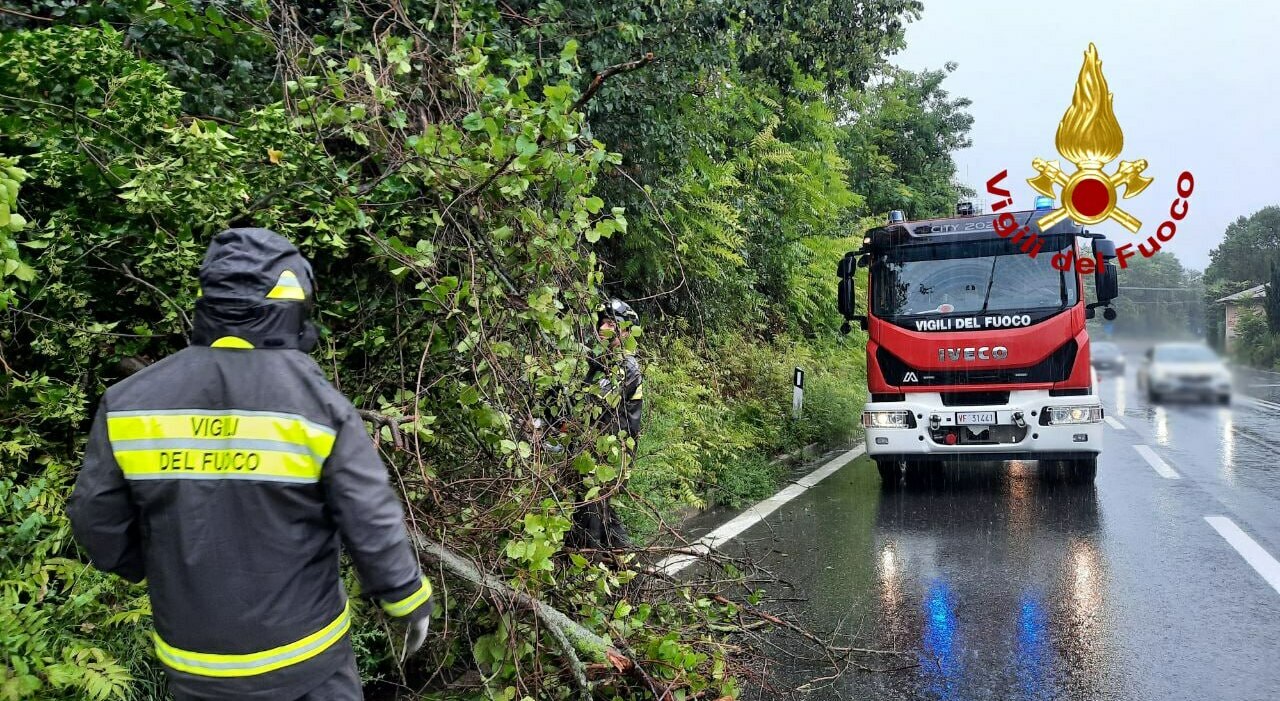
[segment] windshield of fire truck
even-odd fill
[[[873,313],[878,317],[931,316],[953,314],[1041,310],[1067,308],[1077,303],[1078,289],[1074,271],[1062,272],[1050,265],[1054,251],[1047,248],[1033,258],[1012,247],[969,243],[916,246],[909,251],[890,252],[878,261],[872,272],[872,290]]]

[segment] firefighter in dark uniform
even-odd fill
[[[597,316],[597,335],[606,348],[603,355],[591,358],[586,383],[597,386],[605,406],[599,424],[602,432],[615,435],[622,434],[627,440],[622,451],[623,475],[633,462],[640,435],[643,406],[643,377],[640,364],[634,354],[621,351],[623,339],[628,335],[628,325],[638,322],[638,315],[629,305],[619,299],[611,299]],[[567,537],[568,544],[574,547],[601,549],[631,546],[627,530],[604,498],[575,510],[573,527]],[[614,378],[612,363],[621,352],[621,385]]]
[[[363,698],[348,630],[351,612],[339,575],[340,538],[355,565],[365,594],[379,601],[384,612],[405,624],[405,652],[416,650],[424,641],[433,605],[432,589],[417,562],[386,470],[354,406],[330,384],[308,353],[317,340],[309,315],[315,292],[311,267],[288,240],[266,229],[229,229],[216,236],[204,259],[191,346],[110,387],[98,407],[69,509],[74,535],[98,568],[134,582],[147,581],[155,624],[154,647],[178,701],[349,701]]]

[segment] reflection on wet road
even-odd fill
[[[1280,595],[1204,518],[1225,515],[1273,557],[1280,556],[1280,439],[1271,439],[1280,411],[1242,398],[1229,407],[1184,405],[1150,406],[1135,392],[1131,378],[1104,378],[1101,397],[1122,428],[1109,427],[1096,486],[1074,487],[1040,481],[1034,463],[980,466],[951,473],[944,485],[883,493],[871,462],[863,457],[796,499],[726,549],[748,552],[788,579],[800,599],[794,613],[807,627],[851,636],[864,646],[904,651],[914,667],[885,673],[854,672],[805,687],[805,699],[1280,699]],[[1164,479],[1133,448],[1145,444],[1183,478]],[[792,689],[817,676],[795,668],[784,675]]]

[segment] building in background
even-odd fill
[[[1223,338],[1223,348],[1228,352],[1233,351],[1233,341],[1236,337],[1237,322],[1243,312],[1248,311],[1262,312],[1262,308],[1267,292],[1265,283],[1216,300],[1224,309]]]

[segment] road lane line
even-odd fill
[[[1236,400],[1243,400],[1244,403],[1254,405],[1263,408],[1275,410],[1280,410],[1280,404],[1274,403],[1254,397],[1246,395],[1235,395]]]
[[[1268,450],[1273,450],[1277,447],[1274,444],[1268,443],[1258,438],[1247,433],[1241,429],[1233,427],[1231,432],[1235,437],[1244,439]]]
[[[1206,516],[1204,520],[1210,524],[1245,560],[1264,580],[1280,594],[1280,563],[1261,546],[1234,523],[1230,518],[1223,516]]]
[[[1166,479],[1179,479],[1182,477],[1178,473],[1154,452],[1149,446],[1140,444],[1132,446],[1156,472]]]
[[[1128,430],[1120,421],[1113,417],[1109,415],[1106,416],[1104,416],[1104,421],[1109,425],[1115,429],[1120,430]]]
[[[706,553],[731,540],[758,523],[782,506],[814,486],[865,453],[865,446],[859,445],[835,458],[799,479],[774,495],[752,506],[692,544],[690,549],[699,553]],[[654,568],[668,575],[676,574],[698,560],[697,556],[688,554],[676,554],[663,559]]]

